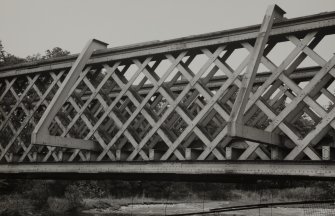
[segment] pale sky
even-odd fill
[[[78,53],[90,38],[95,38],[110,44],[109,47],[124,45],[154,40],[162,40],[222,30],[261,23],[263,16],[268,5],[275,3],[287,12],[286,17],[290,18],[314,14],[329,11],[335,11],[335,0],[329,0],[163,0],[63,0],[0,0],[0,39],[8,52],[21,57],[38,53],[44,54],[45,50],[58,46],[73,53]]]

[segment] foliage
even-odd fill
[[[26,61],[30,62],[32,61],[36,61],[48,59],[53,58],[64,56],[66,56],[70,54],[70,52],[59,47],[56,47],[50,50],[51,49],[49,49],[45,51],[45,55],[42,55],[39,53],[28,56],[27,55]]]
[[[0,41],[0,67],[10,65],[16,64],[20,63],[25,62],[25,59],[20,58],[11,54],[6,51],[5,50],[3,45],[2,44],[1,39]]]
[[[63,213],[68,211],[71,210],[69,201],[66,199],[65,198],[49,197],[47,201],[48,205],[48,211],[54,213]]]
[[[71,183],[66,187],[65,191],[64,196],[68,201],[70,208],[74,209],[82,206],[83,204],[83,199],[86,198],[100,198],[105,196],[106,194],[105,190],[104,190],[99,186],[97,181],[76,181]]]
[[[66,189],[64,197],[68,200],[69,205],[71,209],[78,208],[76,207],[82,206],[84,195],[83,197],[83,193],[81,190],[81,185],[79,184],[70,184]]]
[[[20,63],[27,62],[42,60],[59,57],[68,55],[71,53],[70,52],[59,47],[55,47],[51,49],[46,50],[44,55],[39,54],[39,53],[27,56],[25,59],[23,58],[18,57],[6,51],[3,45],[1,39],[0,41],[0,67],[12,65]]]
[[[30,189],[23,192],[24,196],[25,197],[29,199],[34,201],[34,203],[35,207],[40,209],[41,208],[47,203],[47,200],[50,194],[50,187],[47,181],[41,181],[35,180],[28,183],[27,186],[28,188],[30,185]]]
[[[56,47],[50,50],[49,49],[45,51],[45,59],[48,59],[57,57],[66,56],[70,54],[70,52],[59,47]]]
[[[5,197],[2,196],[0,202],[0,216],[15,216],[32,215],[33,208],[31,201],[23,198],[17,194],[10,194],[12,195],[8,195]]]

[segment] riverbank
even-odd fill
[[[81,206],[75,209],[71,209],[67,200],[63,198],[49,198],[47,201],[47,207],[40,209],[36,209],[33,202],[16,195],[0,200],[0,216],[45,216],[49,215],[56,216],[125,216],[133,215],[142,216],[156,216],[198,212],[206,212],[212,209],[219,208],[260,203],[255,199],[251,199],[247,200],[243,199],[235,200],[219,200],[215,201],[211,200],[192,199],[180,200],[158,200],[150,198],[140,197],[115,199],[117,198],[91,198],[83,199]],[[223,212],[215,215],[228,216],[228,215],[243,216],[254,216],[265,215],[288,216],[292,215],[299,216],[314,215],[316,214],[321,216],[325,215],[333,215],[335,211],[327,206],[315,205],[309,206],[304,206],[277,207],[269,208],[236,211],[232,212]],[[266,200],[262,198],[261,202],[264,203]]]
[[[245,203],[236,201],[211,201],[207,200],[203,202],[198,202],[186,203],[182,202],[174,203],[155,203],[133,204],[128,204],[122,205],[117,209],[113,207],[103,208],[97,208],[81,211],[86,216],[127,216],[131,215],[144,216],[161,216],[177,214],[193,213],[198,212],[198,213],[205,212],[209,211],[210,209],[226,207],[230,206],[234,206],[245,205]],[[271,215],[282,216],[289,216],[293,215],[297,216],[316,215],[324,216],[333,215],[332,213],[334,213],[333,209],[322,208],[315,206],[314,208],[310,208],[306,207],[280,207],[268,208],[245,210],[218,213],[214,215],[218,215],[225,216],[231,215],[238,216],[267,216]]]
[[[181,213],[209,211],[209,209],[239,205],[255,204],[277,202],[287,202],[307,200],[319,200],[332,199],[332,185],[316,185],[300,187],[281,188],[275,184],[276,188],[271,188],[263,183],[255,185],[240,185],[212,183],[203,184],[195,183],[169,183],[141,182],[88,182],[82,181],[78,182],[44,181],[35,181],[31,182],[23,181],[24,184],[17,182],[15,187],[7,189],[6,193],[0,193],[0,216],[24,216],[28,215],[41,216],[51,215],[55,216],[94,215],[165,215]],[[265,215],[270,212],[276,212],[276,215],[304,215],[304,207],[294,206],[296,208],[279,208],[255,210],[250,210],[247,215],[259,214],[264,211]],[[247,213],[244,211],[234,213],[242,215]],[[311,206],[317,210],[318,206]]]

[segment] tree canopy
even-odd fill
[[[18,57],[11,54],[6,51],[5,50],[3,44],[2,46],[2,42],[0,39],[0,67],[3,66],[11,65],[21,63],[26,61],[27,60]]]
[[[66,50],[59,47],[55,47],[51,49],[46,50],[44,56],[39,53],[27,56],[26,58],[21,58],[14,55],[6,51],[3,45],[1,39],[0,41],[0,67],[5,66],[12,65],[20,63],[27,62],[42,60],[58,57],[65,56],[70,54],[70,52]]]

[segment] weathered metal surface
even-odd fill
[[[335,34],[335,11],[289,20],[284,20],[274,24],[267,40],[255,44],[260,25],[161,42],[155,42],[127,47],[107,49],[93,52],[92,57],[85,60],[76,77],[66,90],[62,84],[78,56],[74,55],[57,59],[0,68],[0,157],[1,167],[21,167],[5,165],[10,163],[51,162],[69,162],[88,161],[92,162],[115,161],[175,161],[196,160],[201,161],[248,160],[246,164],[253,160],[288,160],[292,161],[307,160],[332,160],[333,156],[335,118],[334,71],[335,57],[325,59],[315,47],[327,37]],[[238,123],[244,127],[232,137],[227,126],[234,110],[243,121]],[[31,144],[31,134],[36,126],[51,136],[40,143],[35,138]],[[44,110],[52,110],[51,100],[58,95],[63,95],[57,104],[56,115],[48,115]],[[243,99],[244,105],[238,110],[234,109],[241,103],[235,100],[241,85],[245,87]],[[288,45],[291,49],[285,50],[283,59],[276,59],[276,48]],[[242,80],[248,64],[253,74],[244,85]],[[250,61],[255,45],[260,43],[255,61]],[[300,66],[308,58],[316,63],[311,67]],[[326,101],[329,105],[320,104],[320,100]],[[259,70],[257,64],[262,64],[263,68]],[[46,124],[45,119],[51,120]],[[334,45],[328,41],[330,47]]]

